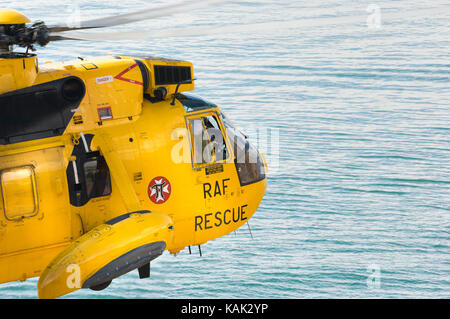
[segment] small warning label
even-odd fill
[[[115,79],[111,76],[104,76],[102,77],[96,78],[96,80],[97,84],[101,84],[113,82],[114,80]]]

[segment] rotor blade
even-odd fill
[[[157,39],[175,37],[192,37],[236,33],[241,34],[245,33],[270,32],[288,28],[294,28],[298,26],[298,20],[292,21],[274,22],[251,24],[239,24],[220,26],[206,26],[186,28],[181,28],[169,30],[163,30],[148,32],[143,31],[119,32],[104,32],[98,33],[76,32],[72,32],[65,34],[58,34],[56,37],[60,40],[66,39],[71,40],[98,41],[112,41],[135,40]]]
[[[193,0],[191,1],[185,1],[157,7],[150,7],[137,11],[120,15],[84,21],[78,23],[57,25],[48,27],[49,32],[61,32],[75,30],[109,27],[126,24],[134,22],[168,16],[179,13],[183,13],[215,5],[220,5],[231,1],[229,0]]]
[[[55,34],[50,34],[49,38],[47,39],[51,42],[55,41],[70,40],[74,40],[85,41],[82,39],[71,37],[67,35],[58,35],[57,33]]]
[[[338,25],[347,24],[354,24],[365,25],[368,19],[364,13],[359,15],[337,17],[327,17],[305,18],[287,21],[279,21],[249,24],[237,24],[217,26],[204,26],[166,30],[166,29],[148,32],[144,31],[118,32],[87,33],[85,32],[70,32],[66,34],[58,34],[61,39],[65,38],[70,40],[101,41],[143,40],[176,37],[190,37],[227,34],[234,33],[238,34],[263,32],[272,34],[282,30],[295,28],[305,30],[306,28]],[[395,20],[398,19],[402,20],[426,14],[433,15],[442,15],[445,11],[441,8],[431,8],[419,10],[409,10],[400,12],[386,13],[383,16],[385,21]]]

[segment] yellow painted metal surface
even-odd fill
[[[34,250],[41,250],[50,246],[71,241],[74,237],[71,230],[72,215],[68,205],[68,193],[65,172],[65,163],[63,147],[48,148],[4,156],[0,156],[0,171],[2,188],[0,204],[0,265],[4,265],[0,272],[0,281],[2,282],[22,279],[25,273],[27,277],[34,277],[34,272],[42,269],[36,270],[34,265],[30,263],[24,265],[16,263],[18,257],[14,254],[19,253],[23,255],[34,254]],[[18,173],[22,174],[28,170],[32,170],[31,180],[26,182],[20,180],[20,176],[15,178],[9,177],[5,179],[5,174]],[[23,197],[23,202],[13,196]],[[35,189],[29,189],[30,181]],[[14,196],[11,192],[15,188],[17,192]],[[47,259],[45,255],[41,254],[39,258]],[[21,215],[20,211],[21,208],[25,209]],[[33,205],[33,212],[29,211]]]
[[[15,10],[11,9],[2,9],[4,10],[0,10],[0,25],[3,24],[23,24],[31,22],[28,18],[21,13]]]
[[[38,60],[36,56],[31,56],[18,59],[4,59],[0,58],[0,94],[15,90],[21,89],[30,86],[34,84],[38,75]]]

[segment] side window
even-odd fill
[[[37,215],[38,207],[35,172],[33,166],[22,167],[4,170],[0,173],[2,200],[4,214],[8,220],[14,220]]]
[[[208,164],[220,163],[226,161],[229,156],[229,154],[223,134],[216,116],[214,114],[198,117],[189,120],[190,129],[192,138],[191,138],[194,167],[201,167]]]
[[[235,157],[235,163],[241,186],[248,185],[263,180],[265,177],[265,167],[264,162],[260,154],[255,147],[248,142],[246,136],[234,127],[224,114],[222,114],[222,119],[227,131],[227,135],[233,148]]]
[[[87,199],[105,196],[111,194],[111,181],[109,169],[105,160],[102,156],[100,156],[88,160],[83,164],[86,186]]]

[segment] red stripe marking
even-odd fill
[[[127,73],[131,70],[137,66],[139,65],[137,63],[129,67],[114,77],[115,79],[127,82],[134,84],[140,85],[143,86],[143,83],[141,82],[130,79],[129,79],[122,77],[123,75]]]

